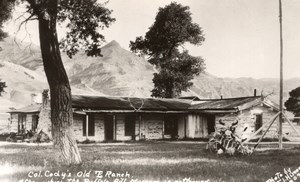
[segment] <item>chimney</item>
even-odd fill
[[[46,105],[49,100],[49,89],[44,89],[42,93],[42,104],[45,105]]]
[[[37,94],[33,93],[31,95],[31,105],[35,104],[36,102],[36,98]]]
[[[41,94],[32,93],[31,96],[31,102],[32,106],[33,104],[42,103],[42,99]]]
[[[221,94],[221,99],[222,101],[223,97]]]
[[[254,89],[254,96],[256,96],[257,91],[258,90]]]

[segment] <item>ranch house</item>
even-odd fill
[[[217,128],[221,127],[220,121],[229,126],[232,122],[239,121],[239,127],[236,129],[242,131],[245,127],[249,128],[243,134],[244,139],[249,136],[272,118],[278,111],[278,106],[273,102],[260,96],[201,100],[194,97],[181,99],[167,99],[145,98],[123,97],[90,96],[76,95],[72,95],[72,101],[73,105],[74,133],[78,141],[90,140],[98,142],[107,141],[149,140],[168,139],[188,139],[207,138]],[[30,112],[20,109],[21,110],[11,111],[12,123],[18,123],[18,133],[30,129],[40,131],[41,129],[51,137],[50,106],[49,98],[43,97],[43,103],[35,110]],[[277,127],[275,122],[268,133],[266,137],[277,137]],[[37,121],[34,123],[31,115],[36,115]],[[37,126],[33,124],[37,123]]]

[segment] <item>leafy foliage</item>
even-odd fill
[[[284,104],[287,110],[291,112],[297,117],[299,117],[300,115],[300,87],[298,87],[289,92],[290,97],[289,98],[285,103],[286,104]],[[299,121],[298,119],[298,123],[299,125]]]
[[[105,8],[106,3],[102,4],[97,2],[97,0],[58,0],[57,16],[57,20],[59,24],[66,26],[67,30],[66,37],[63,38],[60,43],[60,48],[67,53],[67,55],[71,58],[81,49],[85,50],[86,54],[89,56],[101,56],[101,51],[100,46],[105,40],[104,36],[99,33],[99,29],[103,29],[108,27],[116,20],[111,17],[112,10]],[[24,2],[30,3],[27,5],[27,9],[26,13],[28,16],[23,23],[27,21],[36,19],[39,14],[45,13],[47,8],[49,9],[48,1],[34,0],[2,0],[0,6],[0,39],[7,35],[6,33],[1,30],[3,23],[11,17],[11,13],[16,3]]]
[[[1,0],[0,3],[0,42],[3,38],[7,37],[7,33],[2,30],[3,27],[3,23],[6,21],[11,17],[11,13],[14,7],[15,3],[16,0]]]
[[[192,57],[183,47],[186,42],[196,45],[200,45],[204,40],[204,36],[202,35],[202,31],[198,24],[192,22],[191,14],[188,6],[183,6],[174,2],[170,4],[163,8],[160,8],[154,23],[144,37],[137,37],[135,41],[130,41],[130,47],[132,51],[140,55],[145,55],[149,56],[149,62],[158,68],[159,72],[154,74],[153,82],[155,87],[152,91],[152,96],[157,97],[176,97],[180,95],[183,90],[187,90],[193,83],[191,81],[194,75],[197,75],[204,70],[204,60],[200,57]],[[179,49],[183,48],[183,51]]]
[[[3,91],[4,93],[4,88],[7,87],[5,82],[1,82],[1,79],[0,81],[0,96],[2,96]]]
[[[105,27],[109,27],[110,24],[116,20],[110,16],[112,11],[106,8],[101,4],[97,3],[97,0],[80,0],[82,1],[74,0],[63,0],[59,5],[58,22],[67,22],[66,26],[69,30],[65,38],[61,42],[61,47],[67,54],[70,58],[79,51],[80,48],[83,48],[86,52],[88,56],[101,56],[101,52],[100,47],[101,43],[105,40],[103,35],[99,33],[98,29],[104,29]]]
[[[152,91],[152,96],[156,97],[160,97],[167,98],[180,96],[181,92],[186,90],[194,84],[189,80],[192,80],[194,75],[198,75],[204,69],[203,64],[204,66],[204,62],[203,58],[190,56],[186,50],[182,53],[174,54],[176,58],[170,60],[164,61],[161,65],[161,71],[158,73],[154,73],[154,77],[153,80],[154,84],[154,88]]]

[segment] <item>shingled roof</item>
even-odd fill
[[[202,103],[194,105],[188,108],[191,110],[235,110],[242,110],[258,104],[262,102],[261,96],[255,96],[253,97],[243,97],[235,98],[217,99],[207,100]]]
[[[230,98],[220,99],[215,99],[201,100],[200,98],[199,104],[192,105],[192,100],[180,99],[166,99],[148,98],[126,97],[115,97],[99,96],[95,96],[73,95],[72,100],[73,108],[76,110],[89,110],[92,112],[133,112],[137,111],[142,112],[201,112],[215,112],[219,113],[232,112],[240,111],[257,105],[263,103],[269,107],[273,107],[274,109],[278,110],[277,105],[273,102],[264,98],[263,100],[261,96],[249,97]],[[41,108],[41,104],[35,104],[24,107],[20,109],[9,111],[9,113],[32,113],[39,112]]]
[[[72,95],[73,108],[84,109],[107,110],[137,110],[144,111],[142,110],[155,111],[187,111],[191,104],[191,100],[175,99],[161,99],[147,98],[125,97],[114,97],[94,96]]]

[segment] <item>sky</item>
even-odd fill
[[[189,50],[190,54],[194,56],[201,56],[205,61],[207,72],[219,77],[228,77],[279,78],[279,57],[280,53],[279,40],[279,5],[278,0],[172,0],[190,7],[193,21],[198,24],[204,30],[205,40],[201,46],[185,45],[185,48]],[[115,40],[124,48],[129,50],[129,42],[134,40],[138,36],[144,36],[153,23],[159,7],[163,7],[171,3],[171,0],[110,0],[107,7],[113,10],[112,16],[116,18],[116,22],[102,32],[108,42]],[[282,0],[283,8],[283,20],[284,78],[300,77],[300,0]],[[7,25],[7,29],[11,35],[25,41],[31,41],[38,45],[38,31],[36,22],[28,23],[26,32],[24,26],[16,35],[18,21],[12,20]],[[23,9],[18,7],[14,17],[20,15]],[[64,35],[64,29],[63,28],[58,31],[60,36]]]

